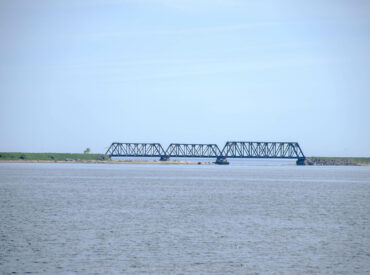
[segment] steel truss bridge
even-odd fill
[[[251,158],[274,159],[297,159],[297,165],[304,165],[305,156],[298,143],[296,142],[256,142],[234,141],[228,141],[221,151],[217,144],[187,144],[171,143],[166,150],[158,143],[127,143],[113,142],[108,149],[106,153],[110,158],[115,157],[158,157],[163,161],[169,160],[171,157],[178,158],[216,158],[216,164],[228,164],[227,158]]]

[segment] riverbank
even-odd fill
[[[185,161],[174,160],[162,161],[156,160],[152,161],[138,160],[62,160],[58,161],[46,160],[24,160],[20,159],[16,160],[8,160],[0,159],[0,163],[64,163],[75,164],[79,163],[90,164],[147,164],[170,165],[174,165],[172,164],[179,165],[213,165],[216,163],[212,162],[205,162]]]
[[[155,164],[166,165],[171,164],[194,165],[213,165],[213,162],[182,161],[178,160],[158,161],[160,160],[140,160],[134,159],[126,160],[110,159],[108,155],[102,154],[89,154],[67,153],[33,153],[11,152],[0,152],[0,162],[15,163],[88,163],[115,164]]]
[[[0,161],[5,160],[9,160],[34,161],[32,160],[39,161],[48,161],[52,162],[57,161],[100,161],[109,160],[109,156],[102,154],[91,154],[69,153],[34,153],[12,152],[0,152]]]
[[[167,161],[151,160],[140,160],[134,159],[116,160],[118,159],[111,160],[106,154],[89,154],[67,153],[33,153],[11,152],[0,152],[0,162],[10,162],[33,163],[99,163],[122,164],[158,164],[162,165],[171,164],[196,165],[213,165],[215,162],[205,162],[174,160],[171,159]],[[305,161],[305,165],[326,166],[370,166],[370,158],[333,157],[307,157]]]
[[[326,166],[370,166],[370,158],[362,158],[342,157],[307,157],[305,161],[305,165]]]

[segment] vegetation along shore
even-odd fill
[[[11,152],[0,152],[0,162],[29,162],[62,163],[110,163],[135,164],[139,163],[152,164],[202,164],[204,165],[213,164],[213,162],[207,162],[185,161],[173,160],[165,161],[153,160],[149,161],[145,160],[111,160],[106,154],[93,154],[87,153],[83,154],[79,153],[33,153]],[[332,165],[370,166],[370,158],[335,157],[308,157],[305,161],[305,165],[327,166]]]

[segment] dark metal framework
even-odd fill
[[[221,155],[221,151],[217,145],[215,144],[177,144],[174,143],[170,144],[166,151],[166,156],[169,157],[180,157],[201,158],[212,158],[217,157]]]
[[[305,158],[302,150],[297,142],[234,142],[227,142],[224,147],[222,151],[222,156],[226,158],[273,158],[296,159]]]
[[[121,143],[115,142],[111,144],[106,153],[106,155],[109,155],[111,157],[161,157],[166,155],[166,154],[160,143]]]
[[[254,142],[230,141],[225,144],[222,152],[216,144],[183,144],[171,143],[165,151],[160,143],[123,143],[115,142],[111,144],[106,153],[111,157],[159,157],[163,160],[167,160],[171,157],[205,158],[215,158],[217,159],[216,163],[227,163],[226,158],[269,158],[292,159],[298,159],[297,164],[304,164],[305,157],[302,150],[297,142]]]

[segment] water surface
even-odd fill
[[[75,164],[0,163],[0,273],[122,273],[179,274],[208,273],[223,274],[284,273],[361,274],[370,273],[370,167],[299,167],[283,162],[260,163],[256,162],[236,162],[229,166]]]

